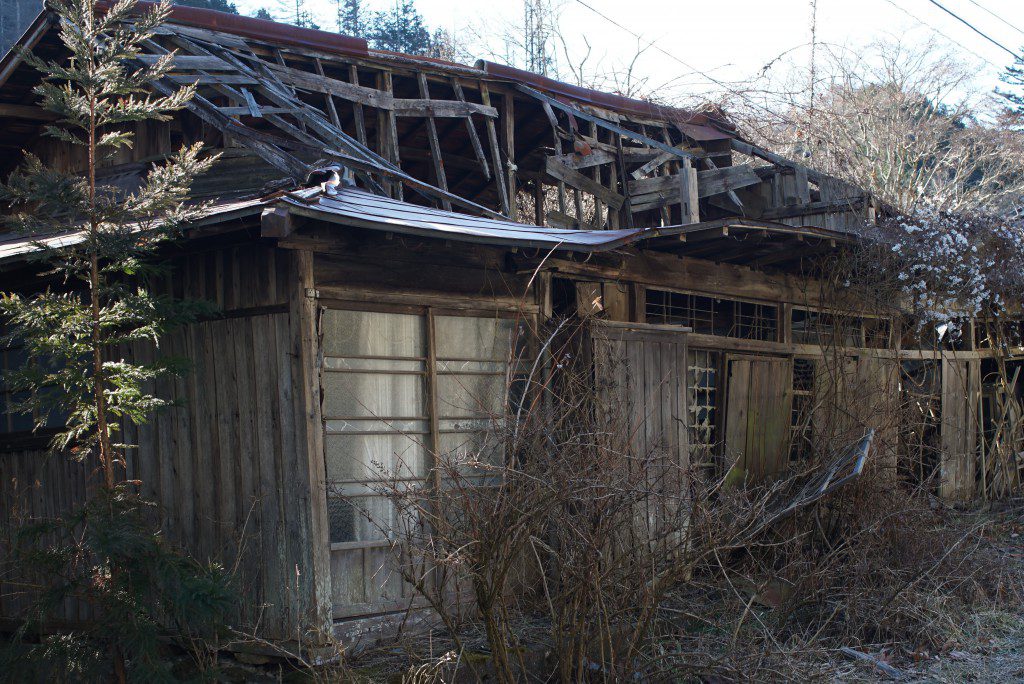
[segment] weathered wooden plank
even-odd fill
[[[497,110],[492,107],[470,102],[445,100],[434,100],[424,97],[420,99],[394,99],[391,108],[398,117],[426,116],[448,118],[456,118],[469,117],[476,114],[493,118],[498,117]],[[425,77],[420,71],[419,75]]]
[[[737,165],[711,170],[701,171],[697,173],[699,197],[702,198],[761,183],[760,177],[747,165]],[[671,176],[661,176],[630,181],[629,186],[631,195],[638,198],[646,194],[657,193],[666,191],[673,192],[678,188],[678,180]]]
[[[433,112],[428,111],[425,115],[427,125],[428,141],[430,146],[435,178],[435,182],[442,191],[447,192],[448,188],[447,178],[434,116]],[[424,101],[430,101],[429,88],[424,72],[418,72],[417,79],[420,94]],[[452,207],[450,200],[442,196],[441,205],[443,209],[450,211]]]
[[[976,465],[978,393],[980,389],[980,362],[945,358],[941,363],[941,425],[940,432],[942,448],[940,468],[942,473],[938,492],[944,498],[954,500],[968,499],[974,494]]]
[[[170,82],[180,85],[192,84],[205,85],[257,85],[258,81],[250,76],[239,74],[226,73],[222,74],[212,74],[205,73],[201,74],[171,74],[166,77]]]
[[[490,180],[491,174],[475,124],[471,117],[467,116],[465,122],[467,130],[475,156],[486,179]],[[454,78],[450,81],[457,98],[461,102],[467,102],[461,85],[458,79]]]
[[[283,465],[280,416],[278,408],[278,360],[281,356],[277,350],[276,320],[284,315],[255,316],[252,320],[253,338],[260,343],[254,348],[253,365],[255,376],[254,410],[257,417],[255,443],[258,454],[257,468],[258,504],[262,561],[259,567],[259,575],[264,592],[265,614],[269,624],[277,625],[285,622],[289,588],[291,582],[284,525],[286,501],[281,489]]]
[[[621,208],[625,200],[623,196],[594,180],[573,169],[566,166],[553,157],[548,157],[546,161],[546,171],[550,176],[575,188],[591,194],[602,201],[615,210]]]
[[[287,84],[303,89],[321,93],[327,93],[356,103],[381,109],[390,110],[393,105],[394,99],[389,90],[378,89],[366,87],[284,66],[274,64],[267,62],[260,63],[275,73],[277,77]]]
[[[173,57],[172,68],[177,71],[188,70],[219,71],[233,71],[234,67],[220,58],[203,55],[187,55],[177,54]],[[139,54],[136,59],[146,65],[154,65],[163,55]]]
[[[593,149],[589,155],[583,156],[576,153],[558,155],[548,158],[556,160],[564,166],[571,169],[577,170],[595,167],[607,164],[613,164],[617,161],[614,152],[597,149]]]

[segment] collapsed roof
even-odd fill
[[[101,173],[105,182],[131,189],[151,165],[186,142],[202,141],[223,156],[211,173],[197,181],[193,194],[223,202],[259,196],[286,210],[332,222],[377,226],[383,209],[392,213],[391,230],[451,233],[445,239],[506,240],[511,233],[524,240],[553,240],[562,249],[598,250],[643,240],[645,245],[688,255],[759,266],[787,266],[853,238],[875,209],[871,198],[858,189],[744,141],[720,112],[685,110],[569,85],[514,68],[481,61],[472,66],[370,49],[362,39],[178,5],[139,58],[143,65],[175,50],[174,72],[152,86],[164,94],[187,83],[197,83],[198,92],[185,113],[169,124],[138,130],[135,157],[116,161]],[[21,149],[47,146],[40,129],[46,118],[31,90],[40,77],[14,52],[0,60],[0,150],[6,152],[0,173],[11,169]],[[327,162],[353,171],[362,193],[346,191],[344,199],[279,193],[303,188],[310,170]],[[51,13],[42,13],[19,43],[45,58],[58,58],[62,50]],[[505,221],[519,226],[495,227]]]

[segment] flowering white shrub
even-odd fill
[[[1019,219],[1009,219],[982,213],[946,213],[927,208],[881,221],[871,231],[870,238],[882,256],[878,265],[897,281],[899,288],[922,325],[933,324],[942,332],[980,315],[1000,315],[1011,304],[1019,304],[1024,293],[1024,223]]]

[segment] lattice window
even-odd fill
[[[795,343],[828,346],[835,344],[841,345],[846,348],[859,348],[864,346],[863,329],[863,322],[861,318],[805,309],[793,308],[791,319],[792,338]]]
[[[694,332],[705,334],[714,334],[716,330],[715,322],[715,299],[708,297],[685,293],[648,289],[647,293],[646,308],[647,322],[651,323],[687,326],[693,328]]]
[[[503,456],[503,437],[493,428],[503,426],[509,405],[514,411],[523,394],[522,365],[511,358],[510,343],[514,337],[515,321],[503,317],[434,316],[432,340],[427,316],[416,314],[329,310],[323,317],[324,371],[322,381],[330,535],[332,543],[384,545],[414,521],[404,519],[386,490],[395,487],[415,489],[423,486],[430,472],[433,452],[456,459],[461,473],[480,481],[485,477],[481,463],[499,463]]]
[[[695,333],[765,341],[777,341],[778,329],[778,306],[709,297],[694,294],[648,289],[646,303],[646,322],[651,323],[677,325],[691,327]]]
[[[793,395],[791,419],[791,433],[790,462],[803,462],[808,460],[812,454],[812,433],[811,429],[816,368],[816,362],[811,359],[794,359],[793,368]]]
[[[688,405],[690,413],[689,428],[689,438],[694,461],[709,461],[708,457],[718,440],[717,428],[718,392],[718,370],[720,362],[720,353],[696,349],[688,351],[687,378]]]
[[[778,310],[776,306],[735,301],[732,301],[732,325],[725,336],[751,340],[772,341],[777,340],[778,322]]]

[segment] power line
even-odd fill
[[[993,17],[1007,26],[1024,35],[1024,30],[1011,23],[998,14],[992,11],[974,0],[969,0],[969,2]]]
[[[884,0],[890,5],[934,33],[941,36],[951,43],[957,45],[965,51],[973,55],[990,66],[1000,71],[1003,67],[992,62],[948,35],[931,25],[897,4],[892,0]]]
[[[727,84],[696,68],[675,55],[662,48],[652,40],[649,45],[664,55],[730,93],[746,101],[750,104],[770,115],[785,120],[780,114],[753,100],[746,94],[732,88]],[[579,4],[619,29],[639,40],[645,40],[640,35],[595,8],[583,0],[574,0]],[[796,125],[791,119],[787,122]]]
[[[965,25],[973,31],[1009,54],[1016,60],[1019,56],[1014,52],[986,34],[964,19],[957,14],[947,8],[936,0],[927,0],[932,4],[939,8]]]

